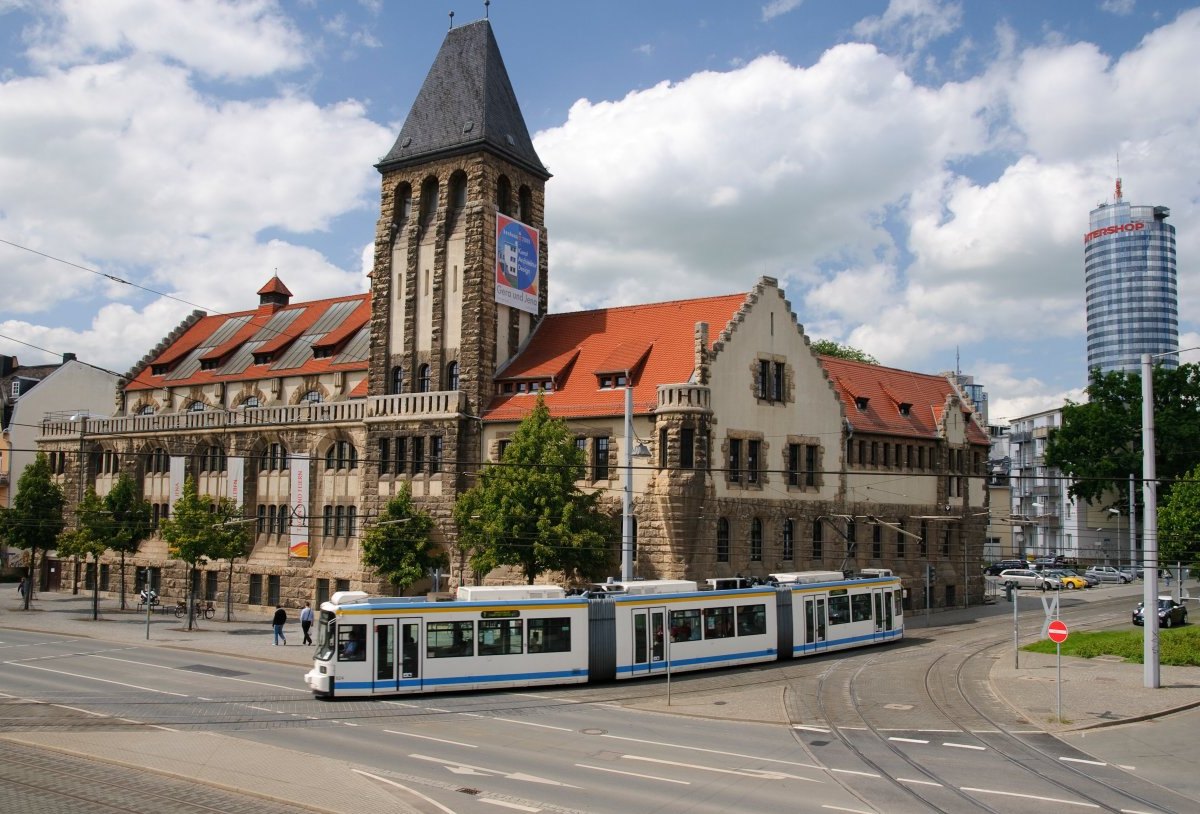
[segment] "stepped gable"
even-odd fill
[[[548,315],[529,338],[525,348],[495,376],[499,388],[553,380],[553,389],[543,395],[552,415],[561,418],[622,415],[624,411],[624,386],[601,387],[601,376],[629,373],[633,387],[634,413],[643,415],[657,409],[657,385],[690,382],[695,366],[696,323],[726,327],[746,301],[747,293]],[[485,420],[518,421],[529,411],[536,386],[525,393],[498,393],[484,412]]]
[[[367,326],[370,317],[369,294],[360,294],[281,306],[267,301],[254,310],[209,316],[197,311],[128,374],[125,392],[221,382],[253,381],[268,377],[306,375],[343,370],[366,370],[367,354],[331,353],[339,347],[353,347],[352,339]],[[273,294],[283,294],[287,288],[268,284]],[[314,353],[314,348],[327,351],[319,356]]]
[[[817,355],[818,360],[829,376],[841,401],[845,416],[855,430],[901,436],[931,438],[941,436],[944,413],[958,398],[951,383],[943,376],[924,374],[828,356]],[[987,436],[973,419],[967,422],[967,438],[971,443],[988,444]],[[861,399],[866,399],[864,406],[859,406]],[[906,415],[902,405],[908,405]]]
[[[448,32],[392,149],[376,166],[381,173],[402,167],[484,149],[495,153],[545,180],[551,176],[536,153],[489,22],[485,19],[452,29]]]

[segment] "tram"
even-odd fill
[[[703,585],[687,580],[653,580],[604,583],[581,595],[568,595],[560,586],[461,586],[452,601],[437,601],[424,597],[373,597],[358,591],[340,591],[321,605],[317,622],[315,663],[304,679],[317,697],[374,696],[618,681],[677,672],[733,667],[899,640],[904,634],[901,581],[887,572],[846,577],[840,572],[814,571],[774,574],[766,584],[751,585],[744,579],[714,579]]]

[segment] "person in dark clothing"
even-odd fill
[[[274,645],[279,645],[282,640],[283,646],[287,644],[283,629],[287,619],[287,614],[285,610],[282,606],[278,606],[274,614],[272,622],[274,633]]]
[[[305,602],[303,609],[300,612],[300,619],[303,635],[303,645],[312,645],[313,643],[311,636],[311,628],[314,618],[314,614],[309,602]]]

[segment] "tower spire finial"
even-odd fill
[[[449,28],[452,29],[453,27],[453,22],[454,14],[455,14],[453,10],[452,10],[450,11],[449,12]]]
[[[484,0],[485,14],[485,19],[489,19],[489,12],[490,0]]]
[[[1120,173],[1119,158],[1119,151],[1116,158],[1117,168],[1117,175],[1115,185],[1115,200],[1119,202],[1122,200],[1122,181]]]

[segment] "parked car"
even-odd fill
[[[1057,577],[1064,587],[1071,589],[1083,589],[1089,587],[1088,581],[1084,578],[1064,569],[1054,569],[1052,570],[1042,570],[1044,575]]]
[[[1187,610],[1185,606],[1175,601],[1170,596],[1158,596],[1158,607],[1159,627],[1168,628],[1181,624],[1187,624]],[[1139,602],[1132,613],[1132,623],[1141,627],[1144,623],[1143,615],[1144,611],[1143,603]]]
[[[1094,575],[1102,582],[1115,582],[1119,584],[1125,584],[1131,582],[1132,578],[1127,574],[1112,566],[1093,566],[1088,568],[1086,573]]]
[[[997,576],[1003,571],[1007,569],[1017,569],[1029,567],[1027,563],[1021,560],[1009,559],[1011,560],[1002,560],[987,566],[984,570],[985,575],[990,576]]]
[[[1008,569],[1001,572],[997,577],[1002,584],[1012,583],[1016,588],[1034,588],[1044,590],[1057,590],[1062,588],[1062,582],[1056,577],[1040,573],[1028,568]]]
[[[1087,587],[1094,587],[1100,583],[1100,579],[1094,575],[1089,575],[1085,572],[1069,568],[1068,569],[1062,569],[1068,574],[1079,577],[1085,580],[1087,584]]]

